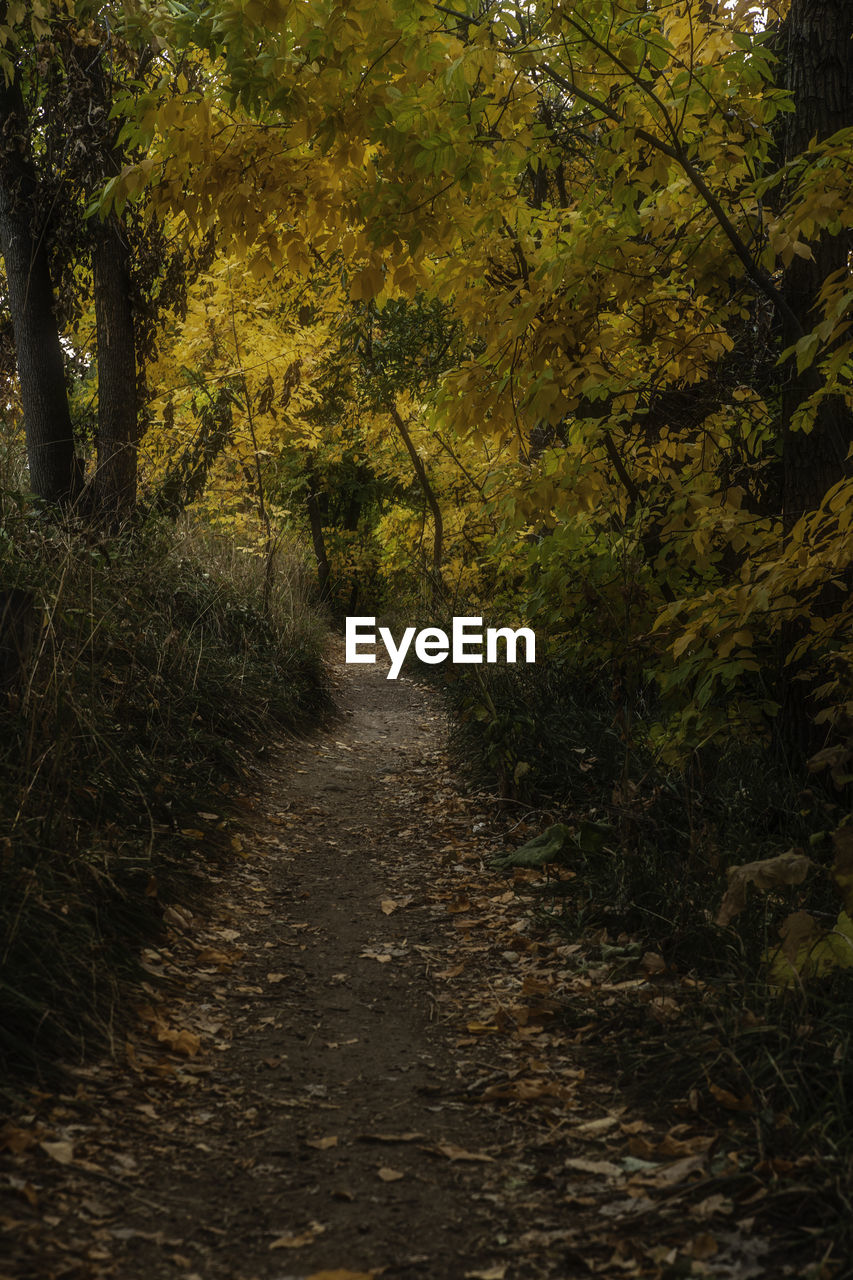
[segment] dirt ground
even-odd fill
[[[117,1055],[76,1070],[68,1094],[35,1097],[32,1112],[8,1126],[0,1217],[7,1246],[0,1279],[139,1280],[344,1280],[372,1276],[393,1280],[565,1280],[585,1276],[713,1276],[740,1280],[798,1274],[770,1256],[743,1206],[733,1205],[715,1139],[688,1111],[662,1126],[629,1109],[607,1073],[593,1067],[583,1028],[564,1016],[572,998],[662,1000],[651,972],[613,980],[580,963],[578,946],[543,923],[534,892],[545,873],[491,871],[486,860],[504,849],[489,821],[494,809],[459,792],[446,757],[446,722],[430,694],[408,680],[387,681],[382,667],[339,668],[340,720],[308,740],[270,745],[263,793],[246,803],[243,829],[232,833],[233,869],[220,870],[212,909],[203,915],[189,902],[168,907],[166,943],[143,957],[151,978],[132,1033]],[[198,838],[219,815],[200,812]]]

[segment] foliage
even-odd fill
[[[175,60],[195,68],[179,101],[171,95],[172,66],[128,114],[125,141],[147,153],[108,185],[103,209],[123,207],[145,188],[157,208],[192,235],[209,235],[246,270],[239,287],[275,295],[285,280],[334,279],[338,330],[346,303],[376,303],[377,324],[390,326],[394,392],[412,396],[402,415],[426,431],[416,448],[428,459],[438,509],[475,512],[451,530],[445,586],[521,602],[520,612],[582,647],[589,632],[624,667],[651,673],[665,694],[658,745],[675,762],[714,734],[762,735],[789,702],[778,650],[810,689],[812,722],[847,732],[847,604],[825,604],[848,561],[848,476],[839,474],[819,509],[794,520],[783,506],[781,476],[789,434],[814,429],[822,404],[848,396],[847,291],[843,272],[819,282],[818,314],[795,314],[785,292],[786,273],[815,256],[822,239],[846,236],[849,216],[846,132],[780,157],[780,132],[795,103],[777,76],[774,26],[760,23],[750,4],[632,6],[609,0],[580,14],[559,3],[527,6],[512,16],[493,6],[448,14],[429,5],[244,7],[218,0],[195,12],[168,4],[144,15]],[[346,412],[322,415],[324,443],[352,437],[354,411],[372,462],[384,435],[379,412],[366,422],[355,376]],[[427,334],[439,300],[465,343],[450,341],[441,364],[420,361],[406,333]],[[392,581],[404,569],[396,549],[414,533],[404,498],[394,504],[380,536]],[[375,412],[389,387],[367,333],[360,352],[375,364],[360,381]],[[779,410],[785,362],[814,377],[792,409]],[[319,336],[313,326],[284,330],[296,344]],[[426,298],[408,313],[398,300]]]

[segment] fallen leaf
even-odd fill
[[[234,961],[233,957],[222,951],[211,947],[204,947],[197,955],[198,961],[202,964],[213,964],[223,967],[230,967]]]
[[[751,1095],[741,1097],[724,1088],[711,1084],[709,1088],[712,1095],[725,1109],[740,1112],[749,1112],[754,1110],[754,1101]]]
[[[649,1180],[657,1187],[672,1186],[686,1179],[691,1173],[696,1172],[704,1168],[705,1162],[705,1156],[691,1156],[663,1166],[649,1176]],[[644,1181],[648,1180],[644,1177]]]
[[[381,1166],[378,1170],[378,1177],[384,1182],[392,1182],[404,1178],[405,1174],[402,1172],[386,1166]]]
[[[576,1126],[574,1132],[585,1135],[593,1136],[607,1131],[619,1123],[621,1113],[619,1114],[611,1115],[588,1121]]]
[[[495,1158],[484,1153],[470,1152],[453,1144],[443,1143],[434,1147],[422,1148],[428,1152],[444,1156],[452,1161],[484,1162],[493,1163]]]
[[[628,1145],[628,1149],[632,1156],[642,1158],[640,1159],[654,1161],[658,1154],[657,1144],[648,1140],[640,1135],[634,1135],[629,1140]]]
[[[23,1153],[29,1148],[37,1143],[38,1139],[31,1131],[6,1123],[0,1131],[0,1148],[4,1147],[14,1155],[19,1155]]]
[[[716,1140],[716,1136],[699,1135],[686,1139],[679,1138],[670,1132],[659,1144],[657,1150],[657,1155],[675,1158],[703,1153],[709,1150]]]
[[[361,953],[361,957],[373,959],[382,964],[389,963],[391,960],[391,955],[386,953],[380,953],[370,949],[366,949]]]
[[[338,1136],[334,1135],[313,1139],[307,1139],[305,1145],[320,1150],[326,1150],[338,1146]]]
[[[65,1165],[71,1164],[74,1158],[73,1145],[70,1141],[64,1140],[53,1142],[42,1142],[39,1144],[46,1154],[59,1163]]]
[[[167,906],[163,912],[163,922],[181,930],[185,930],[191,927],[191,917],[178,910],[171,906]]]
[[[376,1272],[357,1272],[346,1269],[333,1269],[312,1273],[304,1279],[307,1280],[375,1280]]]
[[[400,904],[395,900],[388,898],[383,898],[380,902],[380,908],[383,914],[388,915],[392,914],[397,909]]]
[[[550,1097],[567,1099],[571,1094],[572,1085],[550,1080],[522,1079],[502,1084],[491,1085],[482,1093],[483,1099],[503,1099],[529,1101]]]
[[[158,1031],[157,1038],[158,1042],[167,1044],[175,1052],[191,1058],[198,1054],[201,1044],[201,1040],[199,1036],[185,1029],[178,1030],[169,1027],[165,1027]]]
[[[668,1022],[676,1020],[681,1015],[681,1009],[676,1000],[668,996],[661,996],[652,1000],[649,1005],[649,1010],[652,1016],[659,1022]]]
[[[702,1261],[715,1255],[718,1251],[718,1245],[714,1236],[706,1232],[694,1238],[688,1250],[689,1256],[694,1259]]]
[[[624,1170],[619,1166],[608,1161],[598,1160],[589,1160],[581,1158],[572,1158],[564,1161],[564,1167],[579,1172],[589,1173],[597,1176],[618,1177],[624,1176]]]
[[[504,1280],[506,1273],[506,1265],[497,1265],[487,1269],[468,1271],[464,1273],[465,1280]]]
[[[326,1230],[325,1226],[317,1222],[312,1222],[307,1230],[300,1233],[289,1233],[276,1238],[269,1246],[270,1251],[283,1248],[292,1249],[302,1248],[313,1243],[316,1238]]]
[[[285,980],[287,976],[285,973],[267,973],[266,978],[267,982],[271,984],[277,984]]]
[[[39,1203],[38,1194],[34,1186],[24,1179],[19,1177],[13,1173],[8,1173],[5,1178],[5,1183],[6,1187],[19,1193],[25,1198],[32,1209],[37,1209]]]
[[[733,1210],[733,1202],[721,1194],[715,1194],[704,1199],[693,1207],[691,1211],[691,1217],[708,1218],[717,1214],[730,1215]]]

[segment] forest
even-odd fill
[[[16,1277],[853,1277],[853,4],[851,0],[0,0],[0,1217]],[[457,1077],[487,1080],[479,1111],[455,1133],[453,1108],[405,1170],[377,1174],[389,1197],[420,1177],[418,1161],[444,1160],[434,1192],[445,1223],[457,1212],[451,1177],[510,1222],[468,1229],[470,1256],[411,1262],[343,1191],[325,1220],[315,1202],[255,1254],[239,1252],[237,1230],[167,1255],[156,1213],[120,1234],[118,1219],[79,1208],[87,1195],[115,1195],[129,1170],[79,1150],[80,1134],[190,1097],[236,1096],[216,1079],[218,1031],[174,1013],[207,963],[227,1002],[276,977],[269,997],[294,1000],[289,964],[315,965],[316,1008],[333,1017],[328,991],[359,963],[378,984],[400,970],[456,1031]],[[345,627],[365,618],[386,637],[473,619],[535,637],[535,662],[437,663],[389,649],[371,670],[343,662]],[[535,1230],[521,1228],[531,1201],[497,1176],[516,1141],[545,1188]],[[381,898],[389,941],[337,931],[335,902]],[[278,953],[273,875],[303,887],[293,952]],[[435,1121],[401,1097],[390,1131],[413,1139]],[[526,1001],[508,1006],[483,965],[515,969]],[[297,1047],[263,1051],[308,1075],[322,1070]],[[322,860],[363,838],[367,871]],[[236,924],[223,907],[257,895],[255,925]],[[339,1136],[308,1137],[311,1158],[329,1164]],[[387,1024],[404,1058],[422,1032]],[[310,974],[293,1015],[312,1027]],[[436,911],[435,933],[401,920]]]

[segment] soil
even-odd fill
[[[461,792],[446,757],[447,725],[430,692],[377,666],[338,670],[341,718],[311,739],[270,745],[262,793],[246,803],[242,830],[229,827],[234,857],[204,916],[179,903],[166,909],[167,940],[143,956],[150,978],[135,1029],[114,1057],[76,1069],[74,1085],[62,1098],[42,1098],[9,1132],[12,1158],[3,1219],[11,1249],[3,1276],[103,1280],[292,1280],[380,1276],[388,1280],[564,1280],[591,1275],[784,1276],[786,1268],[765,1270],[766,1245],[736,1224],[709,1166],[714,1138],[682,1116],[668,1134],[629,1110],[612,1081],[589,1071],[583,1038],[563,1025],[566,975],[578,948],[539,924],[529,893],[544,873],[488,871],[487,858],[502,851],[487,804]],[[573,980],[586,993],[596,984],[585,972]]]

